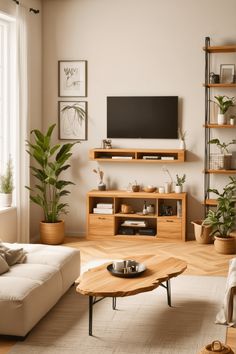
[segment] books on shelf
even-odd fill
[[[125,220],[121,225],[121,226],[125,226],[140,227],[146,227],[147,225],[146,221],[142,220]]]
[[[174,156],[163,156],[162,155],[161,160],[174,160]]]
[[[105,209],[112,209],[113,208],[113,204],[111,203],[97,203],[96,208]]]
[[[142,158],[145,160],[158,160],[162,157],[155,155],[146,155],[148,156],[144,155]]]
[[[113,156],[110,158],[115,159],[133,159],[133,157],[131,156]]]
[[[113,203],[97,203],[95,208],[93,208],[93,213],[98,214],[113,214]]]
[[[93,213],[96,214],[113,214],[113,208],[93,208]]]

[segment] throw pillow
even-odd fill
[[[0,256],[1,256],[5,259],[9,266],[11,266],[17,263],[23,263],[26,259],[26,252],[22,249],[24,248],[16,249],[11,249],[0,243]]]
[[[9,266],[3,257],[0,256],[0,275],[8,271],[9,271]]]

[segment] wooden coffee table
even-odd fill
[[[126,259],[135,259],[137,262],[145,264],[147,269],[144,273],[137,277],[133,278],[122,278],[114,276],[108,272],[107,267],[111,262],[102,265],[91,269],[82,274],[78,281],[78,285],[76,291],[84,295],[89,296],[89,335],[92,335],[93,305],[99,301],[106,297],[111,297],[114,311],[116,308],[116,298],[119,297],[129,296],[144,292],[150,291],[160,286],[164,287],[167,291],[167,301],[169,306],[171,306],[171,296],[170,279],[177,276],[185,271],[187,267],[186,262],[180,259],[174,258],[160,259],[160,256],[148,255],[142,255],[144,256],[126,257]]]

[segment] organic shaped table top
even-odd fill
[[[164,259],[154,255],[142,255],[144,256],[126,257],[123,259],[133,259],[140,263],[144,263],[146,267],[146,271],[137,277],[133,278],[123,278],[114,276],[107,270],[107,266],[112,262],[105,263],[97,267],[90,269],[81,275],[79,279],[77,280],[78,284],[76,291],[84,295],[102,297],[121,297],[134,295],[143,292],[150,291],[158,287],[162,283],[172,278],[177,276],[185,271],[187,267],[187,263],[180,259],[172,257]]]

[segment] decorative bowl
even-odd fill
[[[151,193],[155,192],[157,189],[156,187],[144,187],[143,190],[144,192]]]

